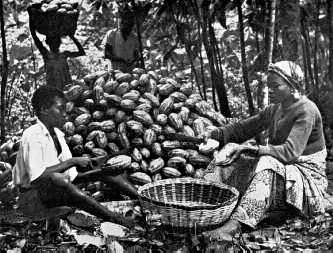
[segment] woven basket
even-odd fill
[[[227,185],[212,182],[201,179],[187,178],[178,178],[176,179],[169,179],[161,180],[141,186],[138,191],[140,196],[140,201],[143,209],[149,210],[154,214],[161,214],[161,224],[175,228],[183,228],[208,229],[221,224],[227,220],[231,214],[237,202],[239,194],[236,189]]]
[[[28,7],[28,12],[32,22],[33,22],[38,32],[47,36],[64,36],[76,33],[75,32],[77,27],[77,23],[79,15],[79,12],[67,13],[59,13],[55,11],[46,12],[42,12],[39,5],[35,4]]]

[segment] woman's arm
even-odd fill
[[[36,34],[35,26],[34,25],[32,21],[30,19],[29,23],[30,31],[33,39],[36,45],[36,46],[44,58],[45,58],[48,52],[48,51],[44,46],[42,42],[41,42]]]
[[[211,137],[217,140],[221,143],[225,144],[231,142],[238,143],[242,143],[252,138],[263,131],[269,127],[269,123],[271,119],[272,112],[276,109],[272,106],[269,106],[264,110],[253,116],[235,123],[224,126],[213,130],[210,134]]]
[[[301,156],[306,147],[308,140],[312,130],[315,123],[315,116],[312,111],[308,110],[303,112],[299,114],[294,122],[291,130],[285,142],[280,145],[275,145],[259,146],[258,155],[270,155],[276,158],[282,162],[287,163],[295,161],[299,156]]]
[[[69,36],[73,41],[77,47],[78,49],[78,51],[76,52],[64,51],[63,54],[67,57],[77,57],[85,55],[85,51],[81,44],[80,43],[74,36],[75,35],[69,35]]]

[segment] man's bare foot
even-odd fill
[[[221,227],[217,229],[210,231],[204,233],[204,236],[209,237],[210,240],[214,240],[227,242],[231,242],[233,237],[236,233],[240,231],[240,229],[241,225],[240,225],[239,221],[231,219],[227,222]]]

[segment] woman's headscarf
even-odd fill
[[[275,63],[271,63],[268,68],[268,72],[272,72],[275,73],[283,78],[288,84],[292,88],[298,91],[302,91],[303,87],[303,83],[304,75],[302,70],[299,65],[291,61],[280,61]]]

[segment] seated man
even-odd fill
[[[64,124],[66,116],[65,106],[66,100],[62,91],[50,86],[42,86],[36,90],[32,98],[32,106],[36,113],[38,119],[37,123],[26,129],[23,133],[20,146],[13,171],[13,178],[14,184],[18,186],[21,193],[29,191],[37,191],[38,196],[43,204],[49,208],[63,206],[67,206],[81,209],[107,221],[118,223],[125,226],[133,226],[134,222],[111,212],[94,199],[88,196],[71,183],[78,175],[76,168],[82,168],[90,166],[91,159],[83,157],[72,157],[70,150],[65,141],[64,134],[60,129]]]

